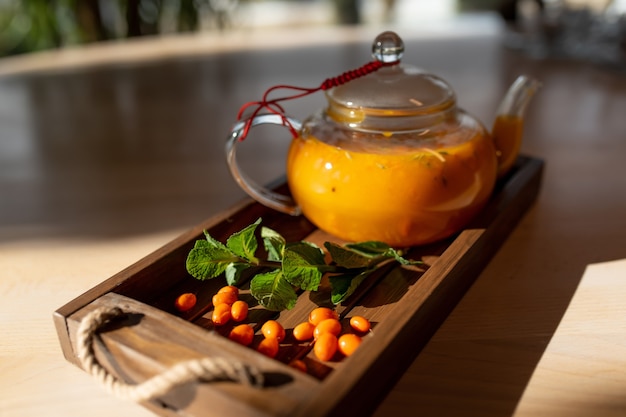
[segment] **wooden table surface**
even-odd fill
[[[242,102],[258,99],[267,87],[280,83],[310,86],[369,61],[369,44],[378,31],[363,28],[234,35],[212,35],[142,41],[132,45],[114,45],[0,61],[0,416],[147,416],[152,414],[138,405],[122,401],[104,392],[89,376],[63,359],[52,321],[52,311],[195,225],[244,197],[228,173],[223,152],[226,135]],[[626,263],[615,261],[626,258],[626,73],[614,69],[553,59],[534,60],[504,48],[497,31],[418,32],[403,29],[407,49],[404,60],[446,77],[458,94],[460,105],[490,125],[501,95],[519,73],[529,73],[544,83],[529,110],[523,152],[546,160],[546,170],[538,200],[456,308],[373,415],[378,416],[625,416],[626,408]],[[288,137],[261,132],[241,148],[241,162],[261,183],[282,175]],[[300,119],[322,105],[323,97],[317,96],[289,104],[289,112]]]

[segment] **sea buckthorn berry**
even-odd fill
[[[315,326],[308,322],[304,322],[295,326],[293,330],[293,337],[298,341],[304,341],[313,339]]]
[[[239,295],[239,290],[236,286],[228,285],[229,286],[225,286],[219,289],[217,293],[233,293],[237,298]]]
[[[237,300],[232,304],[231,309],[231,316],[234,322],[240,322],[246,319],[248,315],[248,310],[249,308],[246,302],[241,300]]]
[[[261,329],[262,334],[267,338],[274,338],[278,341],[282,341],[285,337],[285,330],[283,326],[278,322],[274,320],[267,320],[263,325]]]
[[[175,308],[181,312],[185,312],[190,310],[196,305],[197,299],[194,293],[184,293],[176,298],[175,303]]]
[[[346,356],[350,356],[359,346],[362,340],[360,336],[351,333],[347,333],[340,336],[338,340],[338,348],[340,352]]]
[[[213,296],[212,301],[214,306],[216,306],[220,304],[225,304],[232,305],[236,300],[237,302],[237,295],[231,292],[224,292],[222,293],[217,293]]]
[[[225,324],[229,322],[231,318],[231,306],[227,304],[220,304],[215,306],[212,315],[212,320],[215,325],[220,326]]]
[[[330,318],[322,321],[315,327],[314,332],[314,336],[317,340],[321,334],[326,333],[331,333],[336,336],[337,336],[341,333],[342,327],[341,323],[336,319]]]
[[[305,362],[299,359],[295,359],[290,362],[289,361],[289,366],[302,372],[306,373],[307,371],[307,366]]]
[[[273,359],[277,354],[279,349],[279,341],[275,338],[265,338],[258,344],[257,351]]]
[[[253,340],[254,336],[254,331],[252,327],[247,324],[242,324],[234,327],[231,331],[228,338],[245,346],[247,346],[251,344]]]
[[[338,319],[338,315],[337,312],[326,307],[319,307],[312,310],[309,314],[308,321],[315,326],[323,320],[331,318]]]
[[[371,324],[367,318],[360,316],[354,316],[350,318],[350,325],[355,331],[359,332],[364,333],[368,332],[371,328]]]
[[[326,361],[331,360],[338,348],[338,339],[334,334],[330,333],[322,333],[316,340],[313,350],[317,358],[322,361]]]

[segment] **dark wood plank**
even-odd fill
[[[294,408],[319,384],[312,378],[275,360],[270,359],[247,348],[239,345],[214,332],[208,332],[199,327],[135,300],[109,292],[67,318],[72,341],[75,346],[74,335],[82,318],[95,308],[103,306],[118,306],[128,313],[129,318],[119,323],[114,323],[99,334],[105,348],[99,351],[99,359],[107,364],[108,369],[129,382],[140,382],[182,361],[206,357],[222,357],[228,359],[243,360],[248,364],[256,367],[266,375],[269,387],[260,389],[229,382],[220,383],[186,385],[158,400],[154,405],[165,404],[167,408],[173,409],[193,415],[222,415],[231,414],[245,416],[289,416]],[[272,393],[272,401],[267,396],[268,388]]]
[[[324,362],[317,360],[310,350],[310,344],[297,344],[288,338],[283,343],[277,359],[266,358],[250,348],[237,345],[225,337],[229,327],[216,328],[207,317],[211,309],[200,306],[198,312],[184,318],[172,312],[171,303],[177,294],[190,288],[201,289],[201,285],[183,273],[184,260],[193,243],[206,230],[220,241],[259,218],[292,241],[306,239],[321,244],[325,240],[339,241],[313,228],[307,220],[278,214],[257,204],[243,204],[206,222],[60,309],[55,317],[66,357],[72,361],[73,337],[81,317],[97,305],[115,302],[124,304],[147,316],[142,325],[119,329],[104,336],[107,352],[130,377],[141,380],[187,357],[221,354],[247,361],[271,372],[293,377],[293,382],[277,388],[285,405],[280,407],[265,404],[260,393],[241,392],[230,387],[227,395],[217,388],[219,395],[210,387],[198,387],[203,393],[182,404],[175,401],[167,406],[197,416],[209,415],[207,398],[218,402],[223,411],[236,409],[240,415],[254,415],[255,407],[261,415],[291,416],[364,415],[381,401],[389,388],[424,346],[492,257],[537,196],[541,183],[543,163],[536,159],[521,156],[512,174],[501,182],[489,204],[468,228],[444,242],[410,249],[408,257],[425,260],[426,266],[420,269],[395,266],[383,267],[382,274],[342,307],[344,325],[351,314],[362,314],[373,322],[374,328],[364,339],[362,347],[350,357]],[[295,309],[278,313],[259,310],[250,320],[257,330],[266,319],[275,318],[289,330],[298,323],[306,320],[311,309],[324,303],[317,293],[302,292]],[[312,378],[288,367],[287,363],[295,357],[304,358],[309,365]],[[206,303],[223,282],[217,280],[202,289],[202,304]],[[147,280],[170,281],[153,285]],[[163,355],[163,342],[170,353]],[[67,321],[65,330],[61,324],[63,317]]]

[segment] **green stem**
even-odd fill
[[[368,269],[373,269],[380,263],[384,261],[393,258],[388,258],[381,257],[381,258],[373,261],[368,267],[352,268],[344,267],[336,265],[331,265],[317,266],[321,273],[342,273],[360,271],[360,272],[364,271]],[[250,264],[258,267],[262,267],[276,269],[282,269],[282,262],[278,261],[274,261],[264,260],[260,259],[258,263]]]
[[[255,265],[255,266],[271,268],[276,269],[281,269],[282,267],[282,262],[276,261],[263,260],[261,259]]]
[[[394,260],[394,258],[393,257],[385,256],[381,256],[376,258],[375,258],[370,261],[368,269],[373,269],[377,267],[384,262]]]

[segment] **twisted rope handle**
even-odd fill
[[[263,386],[264,380],[262,373],[257,369],[234,360],[218,357],[185,361],[175,365],[162,373],[154,376],[139,384],[129,384],[116,378],[113,374],[109,373],[96,359],[93,348],[93,337],[101,326],[126,314],[118,307],[100,307],[87,314],[81,322],[77,332],[77,346],[78,356],[84,369],[93,376],[111,393],[121,398],[140,402],[149,400],[164,395],[175,387],[189,382],[201,380],[207,382],[228,380],[259,388]]]

